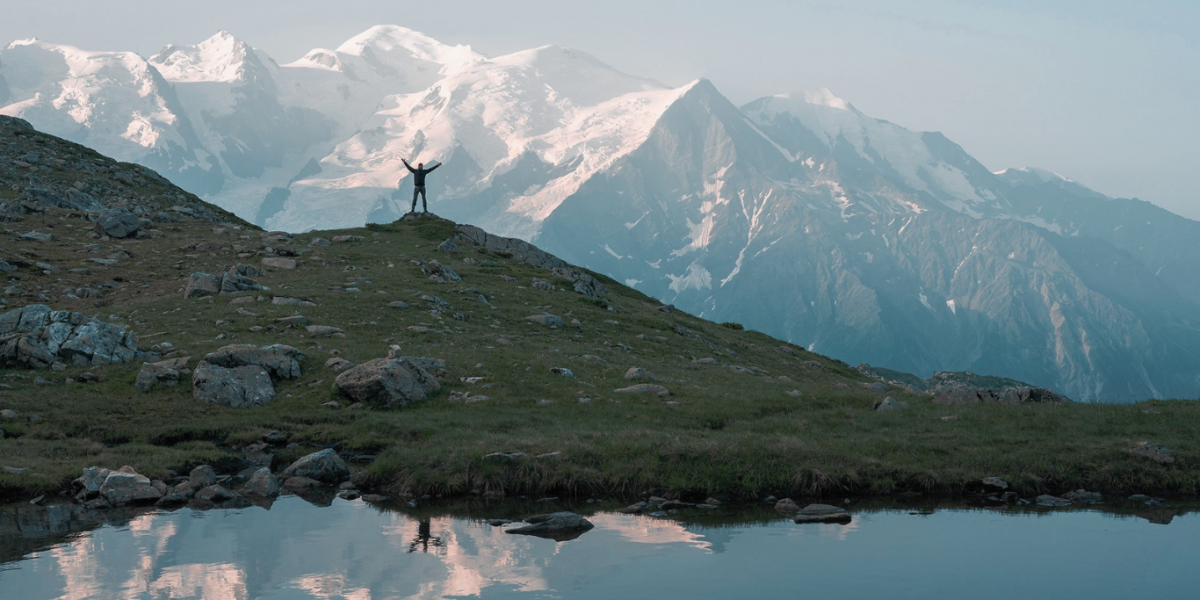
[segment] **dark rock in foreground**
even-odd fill
[[[202,361],[193,372],[193,397],[199,400],[236,408],[264,406],[275,398],[275,390],[268,372],[260,366],[247,366],[235,368],[226,368]]]

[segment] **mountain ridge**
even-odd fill
[[[316,50],[282,68],[264,58],[261,86],[232,86],[215,100],[184,79],[164,87],[162,104],[220,107],[217,117],[185,118],[197,109],[179,109],[177,146],[145,157],[209,179],[188,187],[265,226],[292,231],[395,220],[407,210],[400,157],[423,157],[447,162],[430,183],[431,196],[446,216],[545,245],[547,249],[700,315],[747,324],[844,358],[928,375],[939,370],[970,370],[1023,379],[1085,399],[1131,400],[1155,396],[1200,396],[1200,373],[1187,365],[1200,357],[1194,338],[1200,290],[1200,224],[1139,201],[1110,198],[1063,177],[1028,168],[992,172],[939,132],[916,132],[863,114],[828,90],[768,97],[735,107],[707,80],[672,89],[614,71],[582,52],[551,46],[490,58],[398,26],[381,26],[360,34],[334,51]],[[1162,293],[1135,293],[1124,282],[1128,277]],[[956,247],[954,265],[938,266],[949,257],[933,245]],[[971,239],[980,236],[996,246],[973,253]],[[903,234],[926,236],[893,248]],[[0,111],[23,112],[19,101]],[[195,120],[195,136],[181,133]]]

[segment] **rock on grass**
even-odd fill
[[[235,368],[226,368],[202,361],[193,372],[193,397],[198,400],[236,408],[264,406],[275,398],[276,393],[269,374],[265,369],[259,366],[246,366]]]
[[[340,394],[352,400],[379,407],[402,407],[427,398],[440,389],[440,385],[434,376],[414,360],[407,358],[379,358],[350,368],[341,373],[335,381],[335,386]]]
[[[613,391],[617,393],[642,394],[651,394],[661,396],[668,396],[672,394],[668,389],[662,386],[651,384],[639,384],[635,385],[616,389]]]
[[[336,485],[349,479],[350,471],[344,460],[332,449],[326,449],[305,456],[299,459],[282,472],[280,477],[286,481],[294,477],[306,478],[332,485]]]

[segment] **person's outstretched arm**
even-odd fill
[[[402,157],[402,162],[409,172],[414,173],[416,172],[414,168],[404,159]]]
[[[435,170],[444,164],[440,162],[425,170],[428,172],[431,172]]]

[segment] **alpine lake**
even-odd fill
[[[78,599],[225,599],[560,598],[614,599],[727,598],[931,598],[1013,599],[1196,598],[1200,584],[1200,504],[1189,501],[1144,504],[1121,499],[1059,508],[996,506],[920,498],[852,501],[844,505],[852,518],[848,524],[797,524],[768,504],[681,509],[649,515],[621,514],[626,502],[472,501],[367,504],[360,500],[284,495],[268,507],[247,505],[209,510],[116,509],[91,513],[73,504],[0,506],[0,597],[5,600]],[[507,533],[500,521],[571,510],[587,518],[595,528],[559,540]]]

